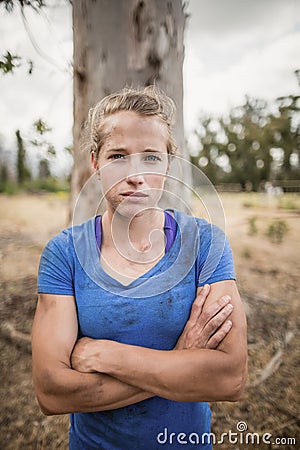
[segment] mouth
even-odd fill
[[[129,192],[122,193],[121,196],[126,198],[130,197],[131,198],[145,198],[149,196],[140,191],[127,191]]]

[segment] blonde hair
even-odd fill
[[[123,111],[132,111],[143,116],[158,116],[166,126],[168,134],[167,149],[168,154],[174,155],[177,149],[177,145],[173,136],[173,127],[175,119],[176,107],[172,99],[156,86],[148,86],[143,88],[124,88],[120,91],[110,94],[97,103],[96,106],[89,110],[88,119],[86,125],[86,136],[89,142],[88,145],[90,152],[94,152],[96,160],[107,135],[104,130],[105,119],[116,112]]]

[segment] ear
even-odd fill
[[[90,155],[90,159],[92,167],[93,167],[94,171],[97,171],[99,169],[98,166],[98,160],[97,160],[95,151],[93,151],[95,150],[91,151]]]

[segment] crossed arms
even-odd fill
[[[198,291],[192,307],[190,317],[174,349],[169,351],[163,351],[124,344],[112,341],[83,338],[76,343],[78,329],[75,302],[73,297],[44,294],[40,295],[36,312],[32,333],[33,375],[36,394],[42,411],[46,414],[59,414],[73,412],[87,412],[114,409],[138,402],[156,395],[176,401],[235,401],[241,397],[245,382],[247,366],[246,327],[245,316],[239,295],[234,281],[222,281]],[[230,295],[230,305],[223,300],[225,293]]]

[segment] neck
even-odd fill
[[[163,228],[164,228],[164,213],[162,209],[157,208],[146,210],[132,218],[123,216],[115,212],[115,214],[109,211],[105,212],[102,219],[103,233],[103,242],[105,245],[112,246],[119,252],[124,255],[133,255],[137,260],[144,259],[143,253],[146,259],[151,259],[163,251],[165,243]]]

